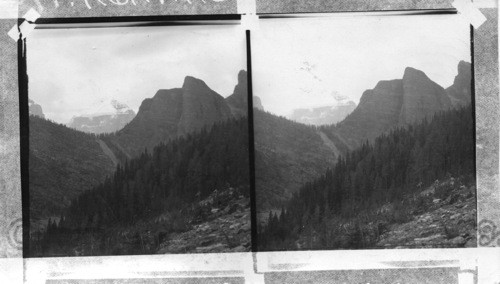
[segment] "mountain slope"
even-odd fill
[[[209,244],[225,241],[223,251],[235,249],[233,242],[242,242],[239,250],[248,250],[250,237],[249,188],[248,120],[244,117],[238,119],[230,119],[203,129],[158,145],[150,152],[146,151],[118,166],[114,174],[90,190],[73,199],[59,224],[53,224],[41,238],[32,238],[33,246],[40,249],[29,252],[33,255],[73,255],[77,252],[84,255],[131,254],[143,254],[156,253],[161,247],[163,252],[182,252],[176,250],[174,245],[176,238],[191,238],[182,240],[189,247],[202,247],[207,251],[212,251]],[[202,236],[196,235],[198,224],[215,227],[210,228],[210,235]]]
[[[307,182],[292,197],[279,215],[269,214],[268,224],[259,228],[259,249],[335,249],[372,248],[388,244],[392,247],[418,245],[422,247],[464,246],[466,238],[473,238],[475,207],[464,210],[455,210],[451,207],[459,206],[463,207],[475,205],[473,187],[475,176],[474,170],[475,158],[475,143],[473,135],[473,119],[471,105],[462,108],[439,112],[429,122],[425,121],[405,127],[400,127],[378,137],[371,143],[365,143],[360,147],[340,157],[334,167],[327,169],[321,177]],[[415,230],[396,231],[400,224],[409,223],[406,227],[411,226],[414,215],[423,222],[434,225],[433,227],[418,226],[413,223]],[[428,222],[426,215],[432,215],[433,222]],[[452,240],[463,233],[462,239]],[[440,209],[432,205],[440,203]],[[436,238],[425,239],[431,235]]]
[[[101,137],[122,162],[127,158],[136,157],[146,149],[151,151],[158,143],[201,130],[204,126],[208,126],[234,117],[230,108],[224,98],[208,87],[202,80],[187,75],[181,88],[160,90],[151,98],[143,101],[135,118],[121,130],[113,134]],[[237,87],[238,95],[245,94],[243,82],[241,87]]]
[[[455,84],[446,90],[428,78],[424,72],[410,67],[406,68],[402,79],[398,79],[387,81],[381,81],[372,89],[364,92],[356,109],[342,121],[336,125],[323,128],[333,141],[336,135],[341,137],[344,142],[339,147],[343,146],[352,149],[359,147],[365,140],[372,141],[379,135],[396,127],[418,122],[425,118],[430,119],[437,112],[465,105],[470,101],[470,69],[468,73],[467,66],[471,69],[469,63],[461,62],[459,66],[459,73],[455,79]]]
[[[254,108],[255,169],[256,181],[256,194],[258,210],[280,207],[282,202],[288,199],[294,191],[298,190],[301,184],[318,176],[328,167],[334,164],[336,156],[330,145],[323,140],[320,133],[313,127],[291,121],[285,118],[277,116]]]
[[[30,116],[29,121],[30,125],[29,148],[29,178],[30,200],[30,215],[35,218],[55,214],[59,216],[61,209],[69,205],[70,200],[104,180],[105,177],[113,172],[115,168],[113,162],[102,150],[94,135],[86,134],[35,116]]]

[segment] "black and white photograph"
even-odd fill
[[[320,0],[199,0],[85,0],[81,1],[7,0],[0,3],[0,283],[500,283],[499,99],[498,62],[498,2],[493,0],[417,1],[375,0],[330,1]]]
[[[304,16],[278,18],[269,17],[261,19],[258,32],[252,36],[252,73],[254,102],[255,161],[258,251],[412,248],[452,248],[475,247],[477,242],[476,212],[475,139],[470,25],[455,14],[428,15],[364,14],[316,17]]]
[[[61,27],[50,25],[34,30],[26,42],[29,108],[29,257],[35,257],[240,252],[250,251],[251,246],[247,71],[245,31],[235,24],[206,24],[184,25],[127,25],[119,27]]]

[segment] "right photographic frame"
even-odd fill
[[[401,248],[460,248],[477,246],[476,158],[475,110],[471,25],[454,13],[389,13],[379,14],[347,13],[338,15],[295,17],[262,17],[259,26],[259,31],[252,34],[252,74],[254,103],[255,186],[258,251],[376,249]]]

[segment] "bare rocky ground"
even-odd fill
[[[456,248],[469,247],[476,247],[477,243],[476,212],[476,190],[475,185],[467,186],[462,184],[460,180],[451,178],[443,182],[438,182],[421,192],[418,197],[425,202],[420,206],[424,212],[416,211],[411,221],[401,224],[396,224],[390,225],[387,231],[381,235],[379,240],[376,245],[379,248],[443,248],[452,247]]]
[[[386,204],[378,208],[359,213],[356,217],[349,219],[342,219],[334,217],[322,223],[322,231],[306,226],[298,238],[294,243],[295,249],[305,250],[310,249],[367,249],[420,248],[454,248],[477,247],[476,204],[476,189],[473,179],[448,177],[421,189],[415,188],[415,193],[405,195],[401,201]]]
[[[199,202],[198,206],[191,215],[190,228],[186,231],[178,233],[172,233],[168,236],[167,240],[161,243],[158,253],[207,253],[230,252],[243,252],[251,250],[251,224],[250,199],[241,195],[235,190],[230,189],[221,193],[214,193],[207,198]]]

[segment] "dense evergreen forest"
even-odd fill
[[[166,229],[166,233],[187,228],[182,213],[194,203],[207,197],[215,191],[223,191],[230,188],[236,189],[242,194],[249,196],[248,118],[238,118],[215,124],[196,133],[183,136],[160,144],[150,153],[146,150],[138,157],[117,166],[115,173],[93,189],[85,192],[72,201],[58,223],[51,219],[46,233],[32,237],[30,251],[32,255],[46,255],[47,251],[62,243],[68,246],[78,243],[78,238],[92,231],[93,237],[105,235],[113,228],[131,226],[138,221],[151,219],[161,214],[170,213],[171,227]],[[98,250],[93,254],[120,254],[121,252]],[[66,251],[61,253],[66,255],[71,254]]]
[[[296,192],[279,214],[269,213],[268,222],[258,226],[258,238],[259,250],[329,249],[344,248],[368,248],[373,246],[380,234],[388,224],[407,221],[409,208],[415,208],[425,201],[412,199],[408,201],[408,197],[439,179],[450,176],[463,178],[474,179],[475,148],[473,119],[471,105],[460,109],[437,113],[430,121],[424,120],[418,124],[398,128],[380,136],[372,143],[365,142],[361,147],[338,158],[336,164],[319,178],[306,183]],[[383,214],[382,207],[392,203],[394,210],[389,214]],[[298,245],[298,239],[310,239],[306,247]]]

